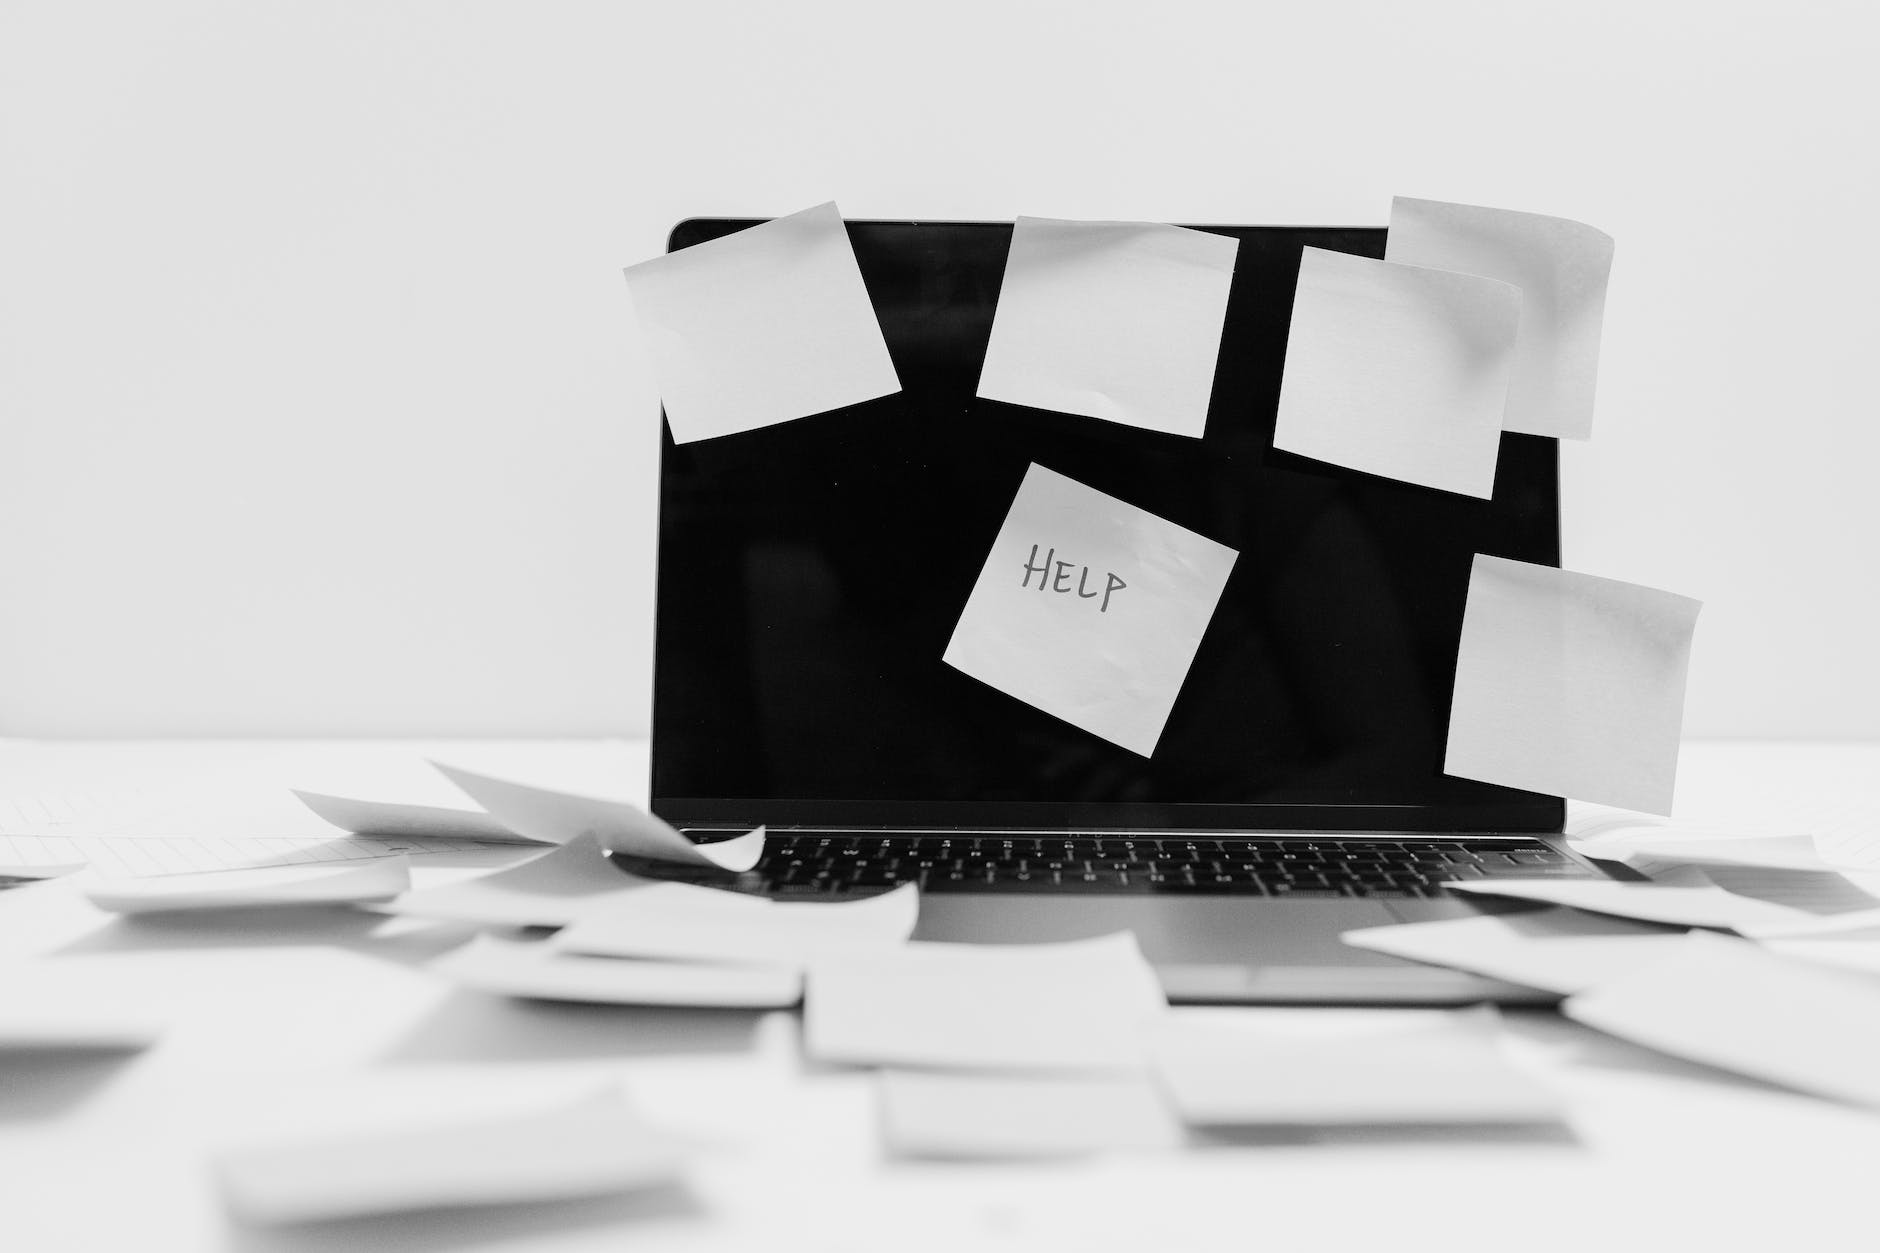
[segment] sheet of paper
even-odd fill
[[[1186,1123],[1203,1126],[1298,1126],[1525,1123],[1553,1120],[1561,1113],[1560,1099],[1540,1082],[1512,1066],[1502,1052],[1491,1019],[1468,1011],[1454,1014],[1439,1025],[1304,1040],[1264,1029],[1260,1016],[1218,1012],[1172,1014],[1154,1033],[1154,1068]]]
[[[910,944],[896,948],[821,960],[811,965],[806,989],[805,1048],[820,1061],[864,1065],[1055,1071],[1126,1069],[1144,1064],[1144,1028],[1166,1008],[1166,1001],[1132,934],[1122,933],[1091,940],[1031,945]]]
[[[1515,285],[1522,293],[1520,326],[1504,428],[1512,431],[1582,439],[1590,437],[1605,298],[1613,255],[1612,238],[1582,223],[1541,215],[1397,196],[1393,201],[1385,254],[1387,260],[1486,277]]]
[[[1520,291],[1496,280],[1307,247],[1303,251],[1292,313],[1274,437],[1275,448],[1378,475],[1483,498],[1492,497],[1520,311]]]
[[[1880,980],[1774,954],[1740,939],[1694,932],[1665,959],[1568,999],[1561,1008],[1567,1016],[1596,1029],[1673,1055],[1829,1097],[1880,1106]]]
[[[1474,559],[1462,627],[1445,763],[1448,775],[1667,815],[1671,810],[1684,705],[1686,671],[1700,602],[1656,589],[1554,568],[1478,554]]]
[[[879,1082],[883,1131],[889,1151],[908,1157],[963,1159],[1072,1158],[1108,1152],[1157,1151],[1180,1147],[1185,1134],[1166,1098],[1147,1075],[991,1075],[895,1070],[882,1073]]]
[[[82,894],[97,908],[127,916],[168,912],[370,903],[386,901],[410,889],[409,861],[403,856],[349,863],[220,871],[204,873],[112,879],[89,871],[80,881]]]
[[[525,862],[470,879],[418,889],[380,907],[382,912],[445,921],[466,922],[486,926],[553,927],[566,925],[586,909],[617,904],[659,885],[623,871],[609,859],[594,836],[585,834]]]
[[[900,391],[900,383],[837,206],[832,201],[634,265],[624,272],[675,442],[683,443],[743,432],[876,399]]]
[[[1682,939],[1683,932],[1570,909],[1552,909],[1366,928],[1343,933],[1342,941],[1358,948],[1472,973],[1564,995],[1579,991],[1655,959]]]
[[[905,943],[915,930],[920,900],[915,886],[909,883],[884,894],[851,900],[787,902],[688,884],[664,883],[634,894],[628,899],[585,909],[550,942],[557,950],[594,956],[779,964],[800,968],[817,958]]]
[[[1239,240],[1202,231],[1151,223],[1060,220],[1020,216],[1016,221],[977,391],[984,398],[1123,423],[1158,432],[1200,437],[1205,426]]]
[[[789,1008],[802,1000],[803,978],[799,971],[788,966],[649,961],[571,954],[555,950],[544,941],[518,940],[484,934],[432,963],[430,968],[444,978],[467,987],[513,997],[600,1004],[757,1009]]]
[[[1155,749],[1238,554],[1233,550],[1034,463],[1029,468],[943,655],[945,663],[1027,704],[1145,757]]]
[[[608,852],[647,859],[740,872],[752,868],[762,855],[764,835],[762,827],[727,841],[706,845],[696,844],[665,822],[622,800],[586,796],[498,779],[434,762],[435,767],[510,831],[536,841],[563,845],[579,836],[591,833]]]
[[[488,814],[474,810],[427,805],[371,801],[297,790],[293,794],[324,820],[348,833],[385,838],[471,839],[486,842],[530,842],[512,832]]]
[[[0,1058],[10,1051],[134,1051],[154,1043],[163,1032],[166,1017],[122,969],[107,961],[102,969],[95,958],[71,957],[0,962]],[[4,1060],[0,1060],[0,1083],[4,1082]]]
[[[229,1206],[246,1221],[266,1225],[295,1224],[449,1206],[488,1206],[597,1196],[674,1183],[682,1172],[686,1154],[682,1141],[641,1121],[610,1087],[571,1102],[536,1109],[480,1111],[473,1096],[455,1117],[404,1128],[382,1126],[305,1138],[271,1138],[229,1146],[214,1155],[213,1167]]]
[[[1676,926],[1732,929],[1756,924],[1793,921],[1809,916],[1801,910],[1737,894],[1710,883],[1681,884],[1625,882],[1606,880],[1486,879],[1447,883],[1443,886],[1451,892],[1529,900],[1645,922]]]

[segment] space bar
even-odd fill
[[[1123,882],[1115,876],[1105,876],[1094,882],[1079,878],[1054,884],[1046,875],[1030,879],[1002,876],[989,881],[981,875],[957,880],[931,876],[921,885],[924,892],[968,892],[981,893],[1004,892],[1026,893],[1045,892],[1057,893],[1086,892],[1133,892],[1145,890],[1142,886]]]

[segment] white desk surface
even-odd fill
[[[57,882],[0,893],[0,956],[102,957],[139,966],[139,982],[175,1010],[172,1029],[147,1053],[103,1059],[0,1059],[0,1248],[10,1250],[772,1250],[1256,1248],[1277,1251],[1361,1248],[1770,1250],[1880,1247],[1880,1116],[1775,1089],[1621,1044],[1541,1012],[1508,1016],[1519,1059],[1562,1089],[1571,1111],[1560,1127],[1514,1132],[1347,1132],[1268,1136],[1169,1154],[1041,1165],[944,1164],[891,1160],[878,1147],[870,1076],[802,1063],[794,1015],[526,1004],[449,988],[420,966],[470,933],[335,909],[270,923],[202,918],[128,922],[99,914]],[[244,1227],[227,1217],[206,1173],[204,1152],[261,1100],[348,1074],[493,1082],[525,1075],[620,1077],[647,1115],[705,1144],[685,1190],[593,1202],[430,1213],[283,1230]],[[0,776],[8,793],[219,778],[242,821],[301,821],[275,794],[282,781],[374,777],[414,767],[419,751],[565,783],[643,778],[644,746],[629,742],[432,744],[52,744],[0,740]],[[1880,745],[1698,743],[1685,748],[1679,815],[1809,829],[1832,823],[1880,824]],[[467,872],[439,865],[419,871],[424,880]]]

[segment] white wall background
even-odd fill
[[[1686,728],[1697,735],[1880,736],[1880,599],[1875,590],[1880,413],[1874,397],[1879,27],[1868,4],[1150,3],[685,3],[9,0],[0,19],[0,734],[629,733],[644,727],[648,685],[656,395],[638,351],[618,267],[659,251],[669,223],[690,214],[778,214],[834,197],[849,216],[1011,217],[1020,212],[1163,220],[1383,224],[1393,192],[1527,209],[1588,220],[1618,238],[1595,441],[1566,449],[1568,565],[1705,598]]]

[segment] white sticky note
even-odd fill
[[[1306,1039],[1265,1031],[1256,1016],[1240,1020],[1221,1013],[1170,1015],[1154,1035],[1154,1068],[1186,1123],[1199,1126],[1450,1124],[1525,1123],[1556,1119],[1562,1109],[1557,1095],[1530,1076],[1514,1068],[1502,1054],[1490,1020],[1465,1011],[1436,1026]]]
[[[900,384],[838,208],[833,201],[634,265],[624,273],[651,358],[675,442],[683,443],[747,431],[871,400],[900,391]]]
[[[802,973],[788,966],[651,961],[572,954],[556,950],[543,941],[511,939],[485,934],[431,963],[429,968],[444,978],[467,987],[513,997],[604,1004],[677,1007],[767,1009],[791,1007],[802,999]]]
[[[1730,892],[1709,882],[1650,883],[1598,880],[1509,879],[1493,878],[1446,883],[1446,890],[1469,895],[1497,896],[1557,905],[1644,922],[1691,927],[1734,928],[1791,921],[1808,916],[1804,911]]]
[[[1830,1097],[1880,1106],[1880,980],[1774,954],[1743,940],[1694,932],[1667,958],[1568,999],[1561,1008],[1568,1017],[1602,1031],[1669,1054]]]
[[[821,1061],[866,1065],[1057,1071],[1136,1068],[1144,1063],[1143,1029],[1167,1007],[1160,986],[1130,933],[1090,940],[1038,945],[911,944],[892,949],[821,960],[811,965],[806,991],[805,1032],[807,1053]]]
[[[1565,908],[1530,912],[1488,915],[1360,929],[1342,933],[1343,942],[1359,948],[1566,995],[1587,988],[1660,957],[1683,937],[1681,932]]]
[[[467,922],[487,926],[562,926],[586,909],[620,902],[658,886],[655,882],[628,874],[611,861],[595,836],[585,835],[522,863],[481,876],[413,891],[379,908],[383,912],[443,921]]]
[[[351,834],[390,839],[467,839],[491,842],[535,842],[516,835],[491,816],[475,810],[429,805],[365,800],[294,789],[294,795],[322,819]]]
[[[97,908],[120,914],[133,915],[168,912],[370,903],[388,900],[410,889],[409,861],[403,855],[372,860],[169,875],[123,878],[89,874],[79,880],[84,896]]]
[[[1173,1149],[1183,1144],[1184,1132],[1162,1092],[1146,1075],[994,1075],[915,1071],[890,1071],[882,1073],[879,1084],[884,1136],[890,1150],[904,1156],[957,1159],[1015,1159],[1079,1157],[1108,1152],[1135,1152]]]
[[[167,1017],[153,997],[141,971],[109,959],[62,957],[33,961],[0,962],[0,1057],[9,1051],[133,1051],[149,1046],[161,1035]]]
[[[815,958],[905,943],[915,929],[920,902],[915,886],[909,883],[884,894],[851,900],[784,902],[688,884],[657,884],[626,899],[585,909],[549,942],[559,951],[596,956],[778,964],[801,967]]]
[[[545,843],[564,844],[582,835],[594,835],[606,851],[653,860],[736,871],[749,870],[762,855],[764,836],[762,827],[721,843],[697,845],[664,821],[622,800],[586,796],[499,779],[432,762],[434,766],[506,828],[522,836]]]
[[[1236,551],[1036,464],[1030,466],[944,653],[944,662],[1026,703],[1144,756],[1152,755],[1236,559]]]
[[[1491,498],[1520,312],[1520,292],[1504,282],[1306,247],[1303,251],[1287,346],[1274,439],[1276,448],[1378,475],[1484,498]]]
[[[686,1156],[682,1140],[644,1124],[614,1091],[605,1088],[581,1099],[534,1108],[481,1109],[475,1089],[465,1089],[459,1112],[448,1118],[431,1117],[414,1126],[371,1125],[352,1131],[333,1129],[319,1135],[269,1138],[229,1146],[214,1154],[213,1166],[230,1207],[249,1223],[294,1224],[452,1206],[489,1206],[598,1196],[668,1184],[678,1179]]]
[[[1445,764],[1447,774],[1513,787],[1662,814],[1671,812],[1691,641],[1701,602],[1680,595],[1609,579],[1485,555],[1474,557],[1460,640]]]
[[[983,398],[1114,421],[1160,432],[1200,437],[1204,431],[1239,240],[1166,224],[1017,218],[977,392]]]
[[[1397,196],[1393,201],[1386,246],[1387,260],[1500,280],[1521,289],[1521,322],[1503,427],[1510,431],[1583,439],[1590,437],[1605,298],[1613,255],[1612,237],[1581,223],[1549,216]]]

